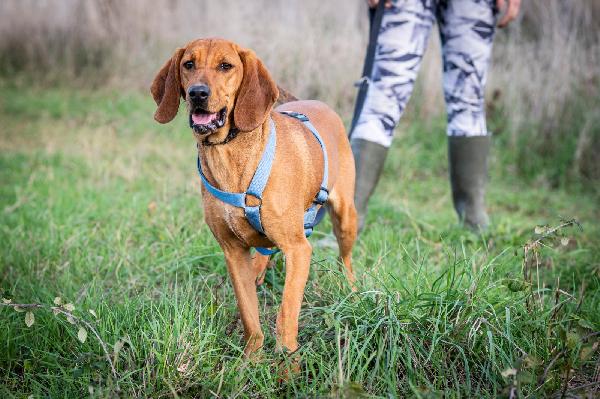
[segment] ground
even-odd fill
[[[339,270],[334,251],[318,243],[331,234],[326,220],[311,239],[315,250],[300,321],[301,373],[283,381],[278,377],[290,358],[274,353],[274,325],[285,269],[280,258],[259,290],[266,345],[259,362],[244,362],[241,326],[221,251],[203,221],[195,159],[195,146],[183,114],[167,127],[153,122],[154,105],[148,94],[132,91],[23,88],[5,84],[0,86],[0,238],[2,249],[0,256],[0,396],[5,398],[40,397],[181,397],[360,396],[473,397],[573,395],[597,395],[599,384],[598,333],[600,329],[600,215],[598,191],[573,187],[551,188],[541,180],[519,178],[500,135],[495,140],[489,196],[492,226],[483,236],[467,232],[457,226],[450,199],[443,120],[407,121],[401,127],[370,208],[368,226],[353,251],[359,291],[352,292]],[[40,304],[44,307],[16,308],[13,304]]]

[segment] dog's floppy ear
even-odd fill
[[[183,54],[185,50],[184,48],[178,48],[175,52],[171,59],[166,62],[155,77],[151,87],[151,92],[158,107],[154,115],[155,120],[163,124],[171,121],[176,115],[179,107],[181,91],[181,87],[179,66]]]
[[[237,96],[234,112],[234,122],[236,127],[242,131],[252,131],[265,121],[273,105],[278,97],[278,91],[277,86],[262,62],[257,57],[253,51],[244,49],[240,49],[238,53],[243,63],[243,78]]]

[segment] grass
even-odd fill
[[[259,291],[266,342],[261,362],[248,364],[243,360],[242,330],[222,255],[202,218],[193,142],[183,117],[166,127],[152,121],[154,107],[149,95],[134,92],[46,90],[1,85],[0,90],[0,242],[0,295],[13,303],[40,303],[47,308],[29,309],[36,317],[32,327],[25,326],[25,312],[15,312],[12,306],[0,305],[0,396],[5,398],[40,397],[182,397],[359,396],[470,397],[577,395],[598,394],[600,362],[597,351],[600,322],[600,237],[598,193],[566,186],[556,189],[517,177],[513,155],[495,147],[488,198],[494,227],[481,237],[457,227],[449,193],[443,120],[402,125],[370,209],[369,225],[354,249],[354,259],[360,290],[353,294],[341,275],[332,250],[316,246],[300,322],[302,373],[284,383],[278,380],[275,366],[285,367],[287,358],[274,352],[274,326],[285,270],[280,258]],[[72,325],[63,314],[49,312],[55,297],[62,297],[62,310],[76,317]],[[582,225],[567,226],[554,233],[544,226],[554,226],[575,217]],[[331,230],[327,220],[311,240],[314,244]],[[81,325],[89,332],[83,344],[77,337]],[[99,341],[84,321],[99,333]],[[108,362],[100,341],[107,345]]]

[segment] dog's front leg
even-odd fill
[[[229,247],[223,248],[228,270],[232,283],[236,297],[240,314],[244,329],[244,336],[246,344],[244,352],[247,358],[263,346],[264,336],[260,326],[258,300],[256,289],[256,272],[253,266],[249,249],[241,246],[227,246]]]
[[[277,333],[277,349],[293,352],[298,348],[297,336],[298,334],[298,320],[305,287],[308,278],[312,248],[307,239],[303,236],[291,244],[281,248],[285,255],[286,269],[286,274],[282,302],[278,315],[276,323]]]

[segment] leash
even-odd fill
[[[385,5],[385,0],[380,0],[376,8],[369,8],[369,17],[370,25],[368,45],[361,78],[355,85],[359,88],[355,105],[349,136],[350,138],[357,123],[365,101],[373,70],[377,45],[377,41],[382,22]]]
[[[260,212],[262,207],[263,193],[271,173],[276,147],[276,129],[274,121],[270,119],[270,126],[269,137],[261,158],[247,190],[242,193],[228,192],[220,190],[211,184],[203,174],[199,154],[197,158],[197,168],[203,185],[214,197],[227,204],[244,209],[246,218],[252,227],[262,235],[266,235],[262,225]],[[328,183],[328,159],[325,145],[321,137],[306,115],[296,112],[280,111],[280,113],[300,120],[311,132],[318,141],[323,153],[324,161],[324,171],[319,191],[316,195],[310,207],[305,211],[303,220],[305,236],[309,237],[312,233],[314,228],[321,220],[318,216],[319,211],[323,209],[323,204],[327,201],[329,194],[327,187]],[[263,255],[271,255],[277,253],[279,249],[274,250],[256,246],[257,251]],[[258,199],[258,205],[251,206],[246,204],[248,195]]]

